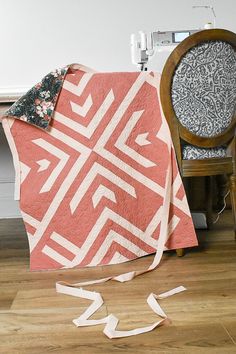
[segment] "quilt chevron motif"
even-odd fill
[[[171,198],[166,249],[172,249],[196,246],[197,242],[183,186],[177,167],[169,130],[161,111],[158,99],[159,76],[154,73],[92,73],[79,70],[66,75],[48,132],[37,128],[18,119],[4,118],[3,125],[13,154],[18,182],[17,186],[20,197],[20,206],[28,236],[30,251],[30,270],[56,269],[113,264],[127,261],[156,252],[163,213],[163,202],[168,165],[171,161],[172,172],[171,191]]]

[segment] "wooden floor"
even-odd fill
[[[0,353],[9,354],[40,354],[48,353],[63,354],[78,353],[83,354],[138,353],[236,353],[236,244],[233,236],[231,214],[227,211],[212,231],[204,231],[198,232],[200,247],[191,250],[182,258],[177,258],[174,252],[165,252],[159,269],[135,279],[131,282],[123,284],[112,282],[87,288],[101,292],[106,303],[95,317],[103,316],[110,312],[120,318],[119,329],[128,329],[149,324],[158,320],[146,303],[147,296],[150,292],[159,293],[183,284],[187,291],[161,301],[162,306],[173,322],[146,334],[127,338],[109,340],[102,332],[103,326],[78,328],[70,321],[84,311],[89,301],[55,293],[55,284],[56,280],[78,281],[116,274],[130,270],[147,268],[152,260],[152,256],[118,266],[102,267],[96,269],[70,270],[47,272],[29,272],[29,257],[27,240],[21,220],[0,220]]]

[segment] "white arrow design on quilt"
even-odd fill
[[[47,192],[51,189],[57,178],[64,168],[70,156],[55,146],[41,138],[38,139],[32,140],[32,142],[39,146],[50,154],[54,155],[55,156],[60,160],[56,167],[54,169],[41,189],[39,193],[42,193]]]
[[[107,125],[103,133],[102,133],[93,149],[97,153],[130,176],[148,188],[161,196],[165,196],[165,190],[162,186],[155,182],[139,171],[128,164],[106,148],[106,144],[112,135],[123,116],[126,113],[127,109],[133,100],[135,96],[139,91],[146,81],[148,75],[145,75],[141,72],[114,114],[112,118]],[[169,142],[171,142],[169,131],[167,131],[167,137],[169,137]]]
[[[159,208],[148,225],[145,231],[140,229],[126,219],[109,208],[105,207],[98,219],[96,223],[88,235],[78,254],[76,256],[71,262],[71,267],[77,266],[86,256],[88,252],[91,247],[104,226],[108,220],[112,220],[112,221],[126,230],[131,231],[136,237],[155,249],[157,244],[157,242],[152,236],[161,221],[163,211],[162,207]],[[174,215],[170,222],[171,225],[168,231],[168,237],[171,231],[178,225],[180,219]],[[95,264],[92,259],[89,265],[91,266]],[[104,247],[106,243],[106,240],[104,240]],[[132,252],[132,248],[130,248]]]
[[[31,170],[31,168],[27,165],[24,163],[20,161],[20,172],[21,170],[20,180],[21,184],[22,184],[28,175]]]
[[[141,110],[133,113],[131,117],[128,121],[125,127],[121,133],[115,144],[115,146],[125,154],[132,158],[135,161],[141,165],[145,167],[152,167],[156,165],[156,164],[142,155],[126,144],[126,142],[131,134],[133,129],[139,120],[144,111],[145,110]]]
[[[163,118],[161,126],[159,130],[156,135],[156,137],[166,143],[168,143],[169,139],[169,128],[166,121],[165,122],[165,118],[164,120]]]
[[[144,133],[140,134],[136,137],[135,141],[138,145],[142,146],[151,144],[151,142],[147,140],[147,135],[148,137],[149,132]]]
[[[115,193],[106,187],[102,185],[100,185],[94,194],[92,198],[92,200],[94,208],[96,208],[96,207],[99,203],[102,198],[105,197],[110,200],[116,203],[116,200]]]
[[[136,254],[137,258],[141,257],[147,254],[143,249],[139,247],[139,245],[127,239],[122,235],[113,230],[110,230],[104,241],[100,246],[93,258],[89,264],[91,266],[99,264],[102,260],[114,241],[128,250]],[[135,235],[144,242],[154,248],[157,241],[152,238],[152,234],[154,231],[150,234],[150,230],[154,230],[153,225],[160,222],[160,212],[157,212],[153,219],[145,231],[141,234],[142,231],[136,228]],[[180,220],[177,216],[173,216],[168,225],[168,237],[169,237],[178,224]],[[114,213],[111,220],[119,224],[117,214]],[[128,220],[125,226],[124,220],[122,225],[125,229],[130,230],[130,227],[127,227]],[[135,226],[133,225],[132,232]],[[80,249],[83,250],[84,246]]]
[[[104,209],[98,218],[95,224],[89,233],[86,239],[75,258],[71,262],[70,267],[74,267],[78,265],[86,256],[89,250],[92,246],[98,235],[108,220],[112,220],[112,221],[126,230],[131,231],[136,237],[155,249],[157,241],[152,237],[153,232],[155,231],[161,220],[162,212],[162,207],[160,207],[150,222],[145,231],[142,230],[137,227],[128,220],[124,218],[109,208],[105,207]],[[93,265],[93,260],[91,260],[90,265]]]
[[[101,262],[108,251],[111,248],[114,241],[120,245],[124,248],[131,251],[131,252],[135,254],[137,258],[144,256],[148,253],[144,251],[144,250],[137,245],[130,241],[122,235],[118,233],[111,229],[106,237],[105,242],[101,244],[100,248],[97,251],[95,255],[90,263],[90,266],[94,264],[98,264]],[[118,260],[121,256],[120,253],[116,252],[116,257]],[[127,258],[124,260],[126,261],[129,259]],[[114,261],[114,255],[113,257],[113,263]],[[124,256],[121,257],[125,258]],[[111,262],[108,263],[111,264]]]
[[[82,77],[78,85],[76,85],[66,80],[64,81],[63,85],[63,89],[65,89],[70,92],[78,96],[80,96],[90,80],[92,78],[93,74],[94,73],[85,73]]]
[[[149,178],[145,175],[141,173],[136,169],[119,158],[105,147],[108,141],[111,136],[124,115],[136,94],[138,93],[144,83],[148,81],[148,76],[142,74],[145,72],[141,72],[139,76],[130,89],[104,130],[93,149],[94,151],[130,176],[135,179],[154,192],[160,194],[160,196],[165,196],[165,189],[160,185]],[[169,128],[165,118],[163,118],[161,127],[159,131],[156,136],[167,144],[167,146],[171,146],[172,143]],[[172,202],[181,210],[185,213],[190,213],[187,210],[188,208],[186,204],[185,205],[175,197]],[[154,79],[150,78],[151,82]],[[124,132],[125,135],[128,132]]]
[[[92,138],[91,137],[107,112],[112,104],[114,100],[114,94],[112,89],[111,89],[98,109],[87,126],[85,126],[66,116],[56,111],[54,116],[55,120],[68,127],[88,138]]]
[[[40,166],[37,172],[40,172],[45,170],[49,167],[50,163],[50,161],[46,159],[41,159],[43,160],[39,160],[35,162]]]
[[[70,203],[71,214],[72,213],[73,214],[84,196],[91,185],[96,176],[101,175],[122,189],[127,193],[136,198],[136,193],[134,187],[132,186],[121,178],[106,168],[95,162],[81,184],[80,185],[72,199]]]
[[[55,232],[53,232],[50,237],[52,240],[76,256],[80,250],[81,249],[67,239],[59,234]],[[52,248],[46,245],[45,245],[41,252],[43,253],[49,257],[65,267],[70,267],[71,261],[58,252]]]
[[[160,207],[150,222],[145,231],[141,230],[127,220],[110,209],[105,207],[81,248],[80,248],[62,236],[55,232],[53,232],[50,238],[61,246],[75,255],[73,261],[67,258],[48,245],[45,245],[41,252],[43,253],[63,266],[63,267],[70,268],[77,266],[81,261],[85,259],[91,247],[96,240],[99,234],[109,219],[115,223],[128,231],[132,230],[132,232],[136,237],[155,249],[157,241],[152,236],[155,230],[161,221],[162,211],[162,207]],[[113,230],[110,230],[104,241],[100,246],[93,258],[88,265],[91,266],[96,265],[101,262],[105,254],[114,241],[118,242],[122,246],[130,250],[137,255],[138,258],[146,254],[144,250],[137,244],[128,240],[122,235],[119,234]],[[173,216],[168,225],[168,238],[176,227],[180,220],[177,216]]]
[[[113,256],[109,263],[109,264],[113,264],[122,263],[128,261],[129,261],[129,259],[123,255],[122,255],[118,252],[116,251]]]
[[[70,101],[71,107],[73,112],[83,117],[85,117],[90,109],[93,103],[91,95],[91,93],[87,98],[83,105],[78,105],[80,104],[75,103],[72,101]]]

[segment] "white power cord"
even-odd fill
[[[217,223],[218,219],[219,221],[220,214],[222,214],[225,209],[227,205],[226,203],[226,199],[230,192],[230,190],[227,190],[229,191],[225,194],[224,199],[224,203],[223,207],[218,213],[216,218],[213,222],[213,224]]]

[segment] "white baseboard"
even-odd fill
[[[7,199],[0,201],[0,219],[13,218],[22,218],[19,206],[19,202],[12,199],[11,200]]]
[[[0,219],[11,218],[21,218],[21,215],[19,205],[19,201],[14,200],[14,183],[10,183],[8,180],[8,183],[0,183]]]

